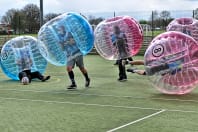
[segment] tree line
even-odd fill
[[[40,10],[38,6],[34,4],[28,4],[21,9],[9,9],[2,18],[1,21],[1,23],[6,23],[10,25],[10,29],[13,29],[14,33],[14,34],[33,33],[37,33],[40,28]],[[150,20],[140,20],[139,23],[142,24],[147,24],[151,26],[153,27],[151,28],[156,28],[165,29],[165,28],[169,23],[169,22],[173,20],[169,11],[168,11],[165,10],[160,12],[156,11],[152,11],[152,13],[149,19]],[[96,25],[105,19],[101,17],[97,18],[91,15],[87,18],[91,25]],[[61,14],[53,13],[49,13],[45,15],[44,16],[44,23]],[[193,16],[194,18],[198,19],[198,7],[195,11],[194,9]]]
[[[14,33],[14,34],[27,33],[37,33],[40,27],[40,10],[38,6],[34,4],[28,4],[21,9],[10,9],[6,12],[4,16],[2,16],[1,23],[5,23],[10,25],[10,29],[13,29]],[[53,13],[49,13],[44,16],[44,22],[46,22],[59,15],[61,14]]]

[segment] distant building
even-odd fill
[[[0,31],[7,31],[9,26],[9,24],[1,23],[0,24]]]
[[[13,30],[11,30],[11,25],[10,24],[0,23],[0,34],[12,34],[13,32]]]

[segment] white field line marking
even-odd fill
[[[172,101],[188,102],[193,102],[197,103],[198,101],[198,100],[191,100],[177,99],[173,99],[159,98],[155,98],[141,97],[125,96],[108,95],[93,94],[79,93],[74,93],[62,92],[58,92],[54,91],[56,92],[49,91],[33,90],[26,90],[10,89],[0,89],[0,90],[5,91],[15,91],[24,92],[28,92],[43,93],[47,93],[62,94],[73,95],[77,95],[92,96],[107,97],[122,98],[126,98],[141,99],[148,99],[157,100]]]
[[[163,110],[159,111],[150,115],[144,117],[131,122],[126,124],[113,129],[106,131],[109,132],[113,132],[117,130],[128,126],[136,123],[149,118],[157,115],[161,113],[166,111],[167,110]]]
[[[128,109],[135,109],[150,110],[160,110],[162,109],[148,108],[137,107],[127,106],[119,106],[113,105],[97,104],[91,104],[80,102],[75,102],[65,101],[61,101],[45,100],[36,100],[21,98],[12,98],[0,97],[0,99],[5,100],[9,100],[24,101],[38,102],[49,103],[64,104],[80,105],[89,106],[105,107],[121,108]]]
[[[170,109],[150,108],[143,107],[127,106],[119,106],[115,105],[101,104],[91,104],[80,102],[75,102],[65,101],[61,101],[45,100],[36,100],[21,98],[12,98],[0,97],[0,99],[4,100],[8,100],[23,101],[39,102],[46,103],[62,104],[80,105],[89,106],[104,107],[118,108],[129,109],[134,109],[149,110],[156,110],[154,111],[165,110],[171,112],[175,112],[190,113],[198,113],[198,111],[190,111],[184,110]]]

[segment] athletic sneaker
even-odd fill
[[[69,90],[76,89],[77,87],[77,85],[73,83],[66,88]]]
[[[118,65],[118,63],[116,62],[112,65]]]
[[[87,81],[86,79],[85,86],[85,87],[89,87],[90,83],[90,79],[89,77]]]
[[[43,82],[50,79],[50,76],[46,76],[45,77],[44,76],[42,80]]]
[[[118,81],[122,82],[127,81],[127,78],[121,78],[121,77],[117,79]]]

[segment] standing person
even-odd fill
[[[133,61],[133,58],[132,57],[128,57],[127,60],[129,61]],[[118,65],[119,60],[115,60],[117,61],[113,64],[115,65]]]
[[[114,26],[113,29],[114,32],[111,37],[113,45],[117,48],[118,56],[118,62],[119,72],[119,76],[118,81],[126,81],[127,79],[127,77],[125,69],[125,63],[124,63],[129,55],[127,43],[127,39],[125,34],[122,32],[121,31],[119,27],[118,26]]]
[[[90,83],[90,79],[88,75],[88,73],[85,67],[84,68],[83,55],[80,50],[77,46],[75,41],[71,33],[66,31],[64,25],[63,27],[62,25],[60,30],[63,30],[59,33],[63,33],[66,35],[62,35],[62,40],[61,38],[60,44],[62,45],[62,49],[65,51],[67,60],[67,67],[66,67],[68,74],[69,77],[71,82],[71,85],[68,86],[67,89],[76,89],[77,87],[77,85],[75,81],[73,69],[75,66],[75,65],[79,67],[80,71],[81,71],[85,78],[85,87],[89,87]]]
[[[32,60],[29,53],[28,55],[27,52],[25,53],[26,52],[21,50],[20,53],[21,56],[20,59],[17,60],[16,63],[17,64],[19,69],[18,70],[20,71],[18,75],[19,78],[22,84],[26,85],[32,82],[31,81],[31,80],[36,78],[44,82],[45,81],[50,79],[50,76],[43,76],[39,71],[31,72]]]

